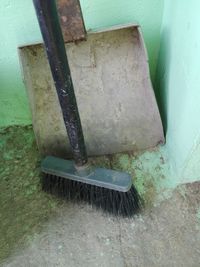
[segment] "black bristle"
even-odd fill
[[[118,216],[131,217],[139,211],[141,207],[141,199],[136,189],[133,184],[128,192],[121,192],[100,187],[71,180],[60,177],[47,174],[43,174],[43,179],[42,186],[44,191],[49,192],[55,195],[66,198],[67,200],[78,201],[85,201],[91,205],[103,210],[107,212]]]

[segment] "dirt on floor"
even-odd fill
[[[41,189],[41,180],[40,166],[41,158],[38,152],[31,125],[27,127],[12,127],[0,130],[0,205],[0,259],[1,265],[6,267],[47,266],[67,266],[71,267],[82,266],[98,266],[102,267],[119,266],[133,267],[176,266],[195,267],[200,266],[200,183],[196,183],[180,186],[159,203],[155,201],[156,191],[155,184],[148,179],[139,183],[136,178],[136,183],[145,203],[145,209],[138,215],[131,219],[118,218],[106,215],[84,204],[75,204],[67,202],[45,193]],[[125,154],[112,157],[104,157],[92,159],[93,163],[98,166],[104,166],[127,170],[134,176],[135,172],[131,161],[137,156]]]
[[[9,256],[14,249],[19,246],[23,246],[27,240],[31,238],[32,234],[41,230],[40,226],[52,216],[57,208],[59,201],[51,196],[42,192],[40,182],[40,157],[36,145],[31,125],[30,127],[11,127],[0,131],[0,202],[0,260],[2,260]]]

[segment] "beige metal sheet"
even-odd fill
[[[81,119],[88,153],[90,155],[95,155],[110,154],[118,152],[134,150],[143,150],[155,146],[164,140],[162,125],[153,89],[150,81],[148,61],[142,36],[139,27],[130,27],[117,28],[89,34],[87,40],[77,44],[71,43],[66,45],[66,49],[72,74]],[[70,152],[70,148],[61,113],[56,93],[44,49],[42,45],[35,45],[20,48],[20,58],[22,65],[23,75],[29,98],[32,113],[34,129],[39,149],[44,154],[66,157]]]

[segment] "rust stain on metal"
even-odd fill
[[[62,30],[65,42],[70,42],[82,40],[86,39],[86,32],[79,0],[57,0],[58,11],[59,13]]]

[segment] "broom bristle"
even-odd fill
[[[42,186],[44,191],[49,192],[55,195],[66,198],[73,201],[85,201],[91,205],[110,213],[116,215],[127,217],[131,217],[139,211],[141,207],[141,198],[133,184],[128,192],[121,192],[113,190],[84,183],[79,182],[64,178],[48,174],[44,174],[43,177]]]

